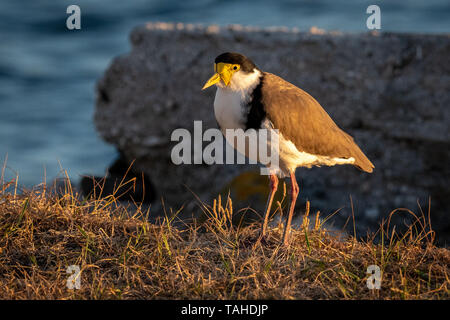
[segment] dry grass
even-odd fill
[[[221,202],[219,198],[210,206],[200,203],[199,208],[206,217],[205,221],[191,224],[182,230],[173,227],[173,215],[168,216],[158,225],[146,222],[150,211],[131,213],[112,196],[102,199],[78,200],[68,184],[63,195],[58,196],[43,186],[36,190],[15,194],[13,181],[0,187],[0,299],[7,299],[419,299],[449,299],[449,277],[450,253],[448,249],[435,247],[432,243],[433,234],[425,215],[420,216],[403,236],[393,232],[387,223],[380,229],[381,243],[376,245],[371,239],[362,242],[350,237],[343,238],[324,229],[315,215],[311,215],[313,227],[293,230],[292,245],[287,249],[279,245],[282,232],[281,225],[270,230],[270,238],[266,244],[255,243],[260,225],[241,226],[232,224],[233,211],[231,199]],[[375,264],[382,268],[381,290],[368,290],[366,267]],[[69,265],[78,265],[81,269],[81,289],[69,290],[65,285],[68,277],[66,270]],[[307,216],[303,225],[310,225]]]

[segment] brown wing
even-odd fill
[[[306,92],[277,76],[269,73],[264,73],[262,88],[262,100],[267,116],[272,122],[276,128],[280,130],[284,137],[292,141],[299,151],[303,151],[311,154],[343,158],[355,158],[355,166],[366,172],[372,172],[374,167],[370,161],[364,154],[354,141],[352,137],[340,129],[316,100]]]

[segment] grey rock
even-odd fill
[[[375,166],[374,174],[363,173],[352,167],[345,166],[296,170],[301,189],[299,208],[304,208],[304,199],[309,199],[313,209],[326,213],[331,213],[341,208],[340,216],[346,221],[353,207],[358,227],[363,234],[374,223],[364,213],[377,211],[379,218],[386,218],[391,211],[400,206],[419,212],[418,202],[426,213],[430,196],[433,227],[437,230],[441,241],[450,241],[450,216],[447,202],[450,197],[450,127],[450,36],[382,33],[344,34],[314,29],[308,32],[283,28],[260,28],[237,26],[225,27],[162,23],[148,23],[133,30],[130,37],[132,45],[130,52],[114,60],[98,84],[95,123],[100,135],[108,142],[112,143],[150,177],[168,207],[178,208],[184,204],[187,216],[198,211],[194,193],[207,202],[227,186],[234,177],[256,166],[190,165],[175,166],[170,159],[171,149],[176,143],[170,141],[172,130],[183,127],[193,132],[193,120],[203,120],[203,130],[217,127],[213,112],[214,89],[201,91],[202,84],[212,75],[214,58],[224,51],[235,51],[247,55],[263,70],[274,73],[302,88],[316,98],[339,126],[352,135]]]

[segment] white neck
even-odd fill
[[[250,73],[245,72],[241,70],[237,72],[232,75],[231,80],[228,86],[225,86],[222,81],[217,84],[218,88],[225,90],[230,90],[236,92],[240,91],[243,96],[244,97],[251,93],[258,84],[260,80],[261,74],[260,70],[255,69]]]
[[[260,70],[254,69],[254,71],[250,73],[239,71],[234,73],[228,86],[225,86],[222,81],[217,84],[217,90],[214,105],[215,114],[217,121],[222,129],[232,129],[245,128],[246,118],[246,104],[250,101],[252,93],[255,88],[259,83],[261,74]]]

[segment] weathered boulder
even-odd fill
[[[132,49],[128,54],[115,58],[98,85],[98,95],[95,116],[97,129],[105,140],[115,145],[130,161],[136,159],[135,165],[149,176],[155,185],[160,197],[164,197],[166,207],[185,205],[185,214],[191,214],[195,200],[194,193],[204,200],[209,200],[229,184],[238,174],[255,167],[239,165],[174,165],[171,160],[171,149],[177,142],[171,142],[171,133],[178,128],[185,128],[193,132],[193,120],[203,120],[203,130],[216,127],[213,111],[214,89],[201,91],[202,84],[212,75],[214,58],[224,51],[235,51],[247,55],[263,70],[277,74],[308,92],[317,99],[339,126],[352,135],[375,166],[374,174],[365,174],[350,166],[304,169],[297,169],[301,190],[300,198],[311,200],[312,207],[328,214],[344,206],[344,216],[350,212],[350,194],[353,201],[357,225],[363,232],[370,223],[385,217],[396,207],[406,207],[418,212],[418,200],[426,214],[428,207],[428,198],[431,197],[432,223],[441,239],[450,239],[450,213],[448,209],[450,170],[450,35],[422,35],[385,33],[343,34],[336,32],[302,32],[280,28],[263,29],[238,26],[224,27],[161,23],[149,23],[135,29],[131,34]]]

